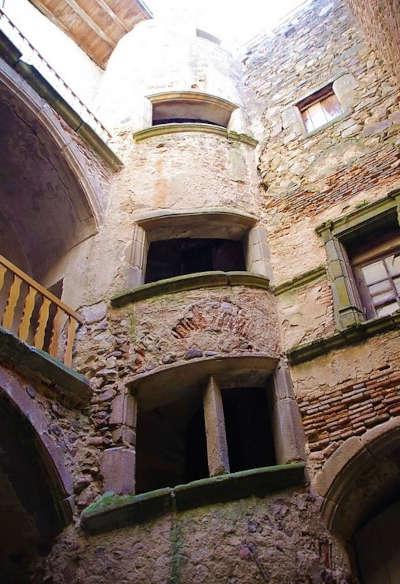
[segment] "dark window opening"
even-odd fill
[[[174,123],[198,123],[209,124],[218,126],[219,124],[210,120],[206,119],[195,118],[175,117],[169,118],[157,118],[155,121],[153,117],[153,125],[158,125]]]
[[[339,100],[334,92],[332,84],[329,85],[311,95],[297,104],[298,107],[302,116],[305,127],[308,132],[318,129],[339,116],[342,112],[341,106]]]
[[[237,388],[233,389],[223,389],[222,394],[229,459],[231,473],[249,469],[267,466],[271,466],[276,464],[274,445],[267,394],[267,388]]]
[[[362,234],[355,241],[347,243],[346,248],[354,278],[364,310],[366,318],[382,317],[391,314],[400,309],[400,234],[395,217],[390,217],[384,224],[378,225],[373,229]]]
[[[167,278],[199,272],[222,270],[223,271],[244,271],[246,268],[243,242],[239,241],[223,239],[189,238],[154,241],[150,245],[148,254],[145,283],[152,282]]]
[[[166,487],[172,487],[179,484],[183,484],[209,476],[208,470],[206,436],[201,396],[200,392],[195,396],[189,396],[176,402],[145,412],[139,410],[137,430],[136,487],[136,492],[140,493]]]

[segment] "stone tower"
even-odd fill
[[[233,57],[216,37],[197,27],[185,12],[180,19],[157,20],[139,0],[80,2],[65,0],[6,1],[1,16],[0,54],[2,149],[0,292],[0,404],[5,422],[0,430],[0,491],[2,495],[0,574],[5,583],[89,584],[119,582],[128,584],[389,583],[400,577],[400,555],[395,537],[398,520],[400,376],[398,323],[400,306],[399,167],[400,119],[395,41],[399,23],[395,3],[376,1],[367,10],[361,1],[319,0],[304,3],[273,32],[249,42],[244,57]]]

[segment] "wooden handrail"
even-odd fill
[[[71,309],[53,294],[0,254],[0,293],[5,285],[7,271],[12,275],[12,281],[9,286],[8,294],[1,319],[2,326],[7,329],[13,331],[17,328],[17,333],[20,339],[25,342],[32,338],[34,347],[47,351],[51,355],[57,357],[60,351],[60,343],[62,328],[65,324],[66,336],[63,349],[63,360],[66,365],[71,366],[73,345],[77,328],[84,320],[80,315]],[[35,323],[31,322],[36,308]],[[21,289],[24,293],[21,298]]]
[[[44,287],[28,275],[26,274],[11,262],[4,257],[0,253],[0,263],[15,274],[38,292],[47,298],[52,302],[58,306],[66,313],[74,318],[80,323],[83,323],[83,319],[81,316],[66,305],[57,297]]]

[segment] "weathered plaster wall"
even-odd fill
[[[117,530],[107,534],[85,537],[71,529],[58,540],[44,573],[51,574],[53,584],[65,584],[72,581],[94,584],[100,580],[105,584],[117,581],[139,584],[163,584],[170,582],[175,584],[204,583],[255,584],[269,582],[273,584],[304,584],[308,582],[343,584],[350,581],[348,561],[339,544],[331,537],[318,519],[318,501],[306,491],[301,489],[260,498],[254,498],[203,507],[173,515],[167,515],[139,526]]]
[[[114,51],[109,61],[96,98],[97,110],[113,129],[128,128],[133,132],[151,125],[151,108],[146,96],[156,93],[170,91],[201,91],[224,98],[240,105],[240,96],[237,84],[239,73],[237,65],[226,50],[211,41],[197,37],[195,25],[183,19],[173,23],[156,20],[141,22],[129,33],[123,37]],[[236,130],[241,128],[243,124],[238,121],[235,126]],[[145,59],[138,58],[143,54],[147,55]],[[133,57],[127,59],[127,54]]]

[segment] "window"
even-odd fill
[[[371,232],[368,238],[369,244],[348,245],[348,253],[356,283],[364,309],[366,318],[371,318],[388,315],[400,309],[400,235],[394,226],[387,226],[384,234],[380,232]]]
[[[339,329],[344,329],[366,320],[388,316],[400,309],[400,232],[398,218],[398,207],[400,203],[400,191],[394,191],[384,198],[367,204],[335,221],[330,221],[317,228],[317,233],[324,239],[328,260],[328,273],[331,279],[336,320]]]
[[[272,404],[273,388],[271,382],[267,382],[263,387],[227,387],[221,388],[212,376],[208,381],[197,384],[182,391],[178,399],[174,388],[161,399],[159,404],[139,403],[136,436],[136,492],[140,493],[190,482],[210,476],[276,465],[276,460],[272,427]]]
[[[193,91],[186,92],[172,92],[152,95],[148,97],[152,104],[152,125],[187,123],[197,123],[210,124],[227,128],[233,111],[238,107],[234,104],[224,99],[204,93]]]
[[[321,127],[338,117],[342,112],[341,106],[331,84],[308,97],[297,104],[301,114],[307,132],[311,132]]]
[[[197,238],[177,238],[168,240],[155,241],[150,244],[147,262],[145,282],[152,282],[167,278],[194,273],[219,270],[226,271],[245,271],[244,242],[225,239]]]

